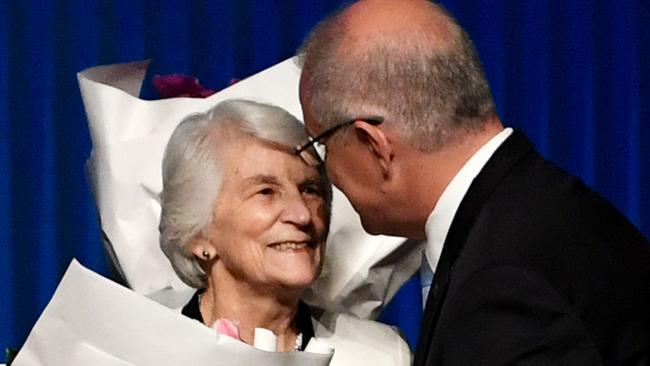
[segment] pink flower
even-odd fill
[[[238,322],[226,319],[220,318],[213,324],[213,328],[219,333],[233,338],[239,340],[241,340],[239,333]]]
[[[203,98],[207,98],[216,92],[216,90],[208,89],[202,86],[197,78],[178,74],[173,74],[171,75],[155,75],[152,80],[154,86],[163,99],[165,98],[180,97]]]

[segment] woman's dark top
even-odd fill
[[[301,351],[305,349],[309,341],[314,335],[313,326],[311,320],[310,310],[308,305],[301,301],[300,300],[296,320],[296,325],[299,331],[302,335],[302,343],[300,347]],[[188,303],[182,310],[182,314],[190,318],[203,323],[203,319],[199,307],[199,296],[204,290],[198,290]]]

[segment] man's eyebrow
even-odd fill
[[[276,176],[264,174],[257,174],[252,176],[245,179],[244,178],[243,184],[249,186],[255,185],[258,184],[267,184],[278,185],[281,183],[280,182]]]

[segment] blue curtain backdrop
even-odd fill
[[[181,0],[4,0],[0,6],[0,346],[20,346],[46,304],[72,256],[99,272],[110,276],[100,241],[97,217],[84,174],[84,163],[91,146],[74,73],[91,66],[149,58],[155,59],[154,73],[184,73],[198,76],[209,88],[225,87],[231,78],[243,78],[291,56],[309,29],[325,15],[336,8],[342,1],[320,0],[243,0],[217,1]],[[507,125],[521,128],[529,135],[542,154],[581,178],[611,201],[650,237],[650,143],[650,103],[650,2],[643,0],[549,0],[448,0],[442,2],[470,32],[481,54],[501,115]],[[381,319],[402,324],[411,343],[417,337],[419,288],[416,277],[401,291],[402,299],[392,303]]]

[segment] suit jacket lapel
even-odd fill
[[[472,183],[463,199],[453,220],[444,244],[440,259],[435,271],[434,278],[424,311],[416,354],[414,360],[414,366],[424,365],[426,360],[430,357],[433,336],[447,290],[450,276],[454,264],[461,252],[477,216],[489,197],[500,181],[520,159],[528,153],[533,151],[532,146],[521,132],[515,130],[511,136],[499,147]]]

